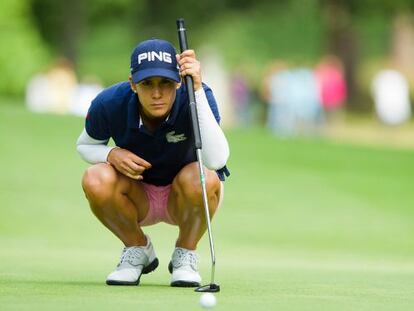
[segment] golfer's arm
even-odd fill
[[[229,156],[229,147],[225,135],[217,122],[209,105],[204,89],[202,88],[195,92],[200,130],[202,145],[202,157],[204,165],[208,168],[213,170],[217,170],[223,167],[226,163]]]
[[[108,140],[97,140],[89,136],[85,129],[84,129],[78,139],[76,144],[77,146],[77,150],[82,158],[87,162],[93,164],[107,162],[107,158],[109,153],[114,147],[107,146]]]

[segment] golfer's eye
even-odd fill
[[[162,85],[169,86],[173,84],[173,81],[172,81],[168,79],[162,79],[161,82]]]
[[[151,86],[152,84],[151,80],[143,80],[141,83],[142,86]]]

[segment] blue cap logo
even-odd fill
[[[176,51],[172,44],[167,41],[158,39],[152,39],[141,42],[133,51],[131,57],[131,73],[133,82],[138,83],[147,78],[157,76],[164,77],[175,81],[180,82],[178,66],[175,55],[176,55]]]

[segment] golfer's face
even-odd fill
[[[174,81],[166,78],[160,77],[152,77],[142,81],[137,84],[137,92],[143,111],[148,118],[159,118],[166,117],[169,113],[171,109],[175,99],[176,95],[176,89],[179,84]]]

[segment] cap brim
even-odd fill
[[[132,79],[134,83],[138,83],[143,80],[148,78],[157,76],[158,77],[162,77],[166,78],[179,82],[181,81],[178,71],[177,72],[166,69],[158,68],[150,68],[152,69],[148,69],[140,70],[132,74]]]

